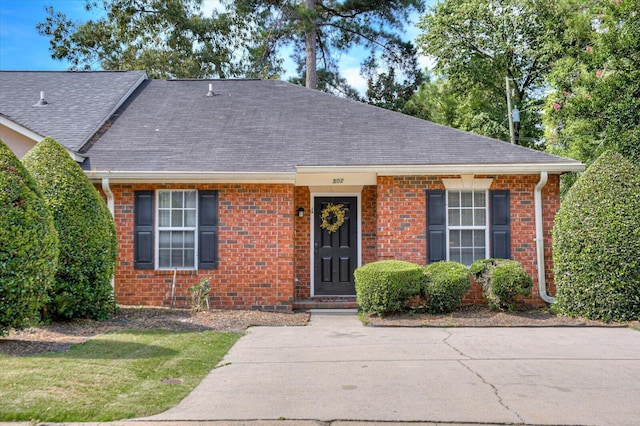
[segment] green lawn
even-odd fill
[[[146,416],[158,413],[174,406],[190,392],[223,357],[240,336],[239,334],[214,332],[173,332],[161,330],[134,330],[104,335],[61,352],[27,357],[9,357],[0,355],[0,421],[28,421],[33,420],[51,422],[106,421]],[[165,379],[176,379],[167,384]]]

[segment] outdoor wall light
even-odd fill
[[[301,208],[298,208],[297,213],[298,211],[298,216],[300,217],[304,217],[304,215],[305,209],[303,207],[299,207]]]

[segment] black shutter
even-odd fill
[[[500,259],[511,259],[510,244],[510,194],[508,190],[495,190],[490,192],[490,216],[491,220],[490,227],[490,257]]]
[[[135,200],[134,209],[134,269],[154,269],[154,191],[136,191],[134,195]]]
[[[446,191],[442,190],[427,190],[427,241],[428,263],[446,260],[446,251],[447,247],[446,240]]]
[[[199,246],[198,251],[199,256],[198,269],[216,269],[218,265],[218,191],[199,191],[199,201],[198,242]]]

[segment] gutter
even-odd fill
[[[317,173],[328,173],[332,174],[347,173],[375,173],[379,176],[412,175],[445,175],[468,174],[480,175],[491,174],[508,174],[521,175],[545,172],[552,173],[579,172],[584,170],[584,164],[574,160],[540,163],[504,163],[482,164],[442,164],[422,165],[418,164],[396,165],[358,165],[336,166],[296,166],[297,174]]]
[[[555,302],[555,298],[548,295],[546,285],[545,273],[544,252],[543,212],[542,199],[542,190],[547,183],[548,179],[548,172],[543,170],[540,174],[540,180],[536,185],[534,191],[535,225],[535,233],[537,264],[538,286],[539,295],[545,302],[550,303]]]
[[[103,177],[102,182],[102,188],[107,198],[107,205],[110,212],[113,218],[115,218],[114,209],[115,204],[114,203],[114,196],[110,188],[109,183],[109,179]],[[113,275],[110,281],[112,288],[115,291],[115,270]],[[115,299],[115,292],[114,294]]]

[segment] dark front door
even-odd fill
[[[357,249],[358,245],[357,238],[357,197],[315,197],[314,205],[314,295],[355,295],[355,287],[353,273],[357,266]],[[335,211],[339,205],[344,213],[343,223],[334,231],[323,228],[323,211]],[[335,226],[338,219],[335,213],[331,213],[324,219],[325,226]]]

